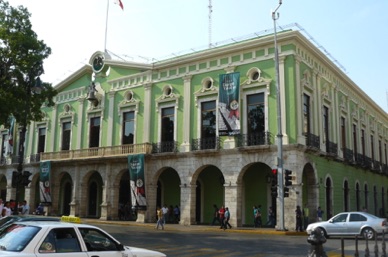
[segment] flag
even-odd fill
[[[120,9],[124,10],[124,8],[123,4],[121,0],[116,0],[115,3],[116,4],[117,4],[122,8]]]

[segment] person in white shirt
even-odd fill
[[[10,216],[12,213],[10,206],[10,204],[8,201],[4,203],[6,204],[4,205],[2,214],[5,218],[5,216]]]
[[[30,210],[29,204],[28,206],[26,199],[25,201],[24,199],[21,214],[24,215],[28,215]]]

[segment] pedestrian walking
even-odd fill
[[[317,221],[322,221],[323,219],[323,215],[324,211],[320,208],[322,207],[318,207],[317,212]]]
[[[229,222],[230,218],[230,213],[228,207],[225,208],[224,221],[224,230],[227,229],[228,226],[230,230],[232,227]]]
[[[309,223],[309,209],[307,203],[306,203],[303,209],[303,221],[304,229],[305,231]]]
[[[158,206],[157,209],[157,223],[155,229],[159,229],[159,227],[160,225],[163,231],[164,229],[164,222],[162,209]]]
[[[219,210],[219,217],[220,225],[220,229],[224,228],[224,221],[225,209],[223,205],[222,205],[220,209]]]
[[[211,224],[212,226],[216,223],[214,222],[219,222],[217,223],[221,224],[219,218],[219,210],[216,204],[213,205],[214,211],[213,219]]]
[[[296,217],[296,231],[303,232],[302,221],[302,211],[299,205],[298,205],[295,211]]]

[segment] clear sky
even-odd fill
[[[52,48],[52,54],[44,61],[45,75],[41,78],[46,82],[57,84],[86,63],[95,51],[103,51],[105,47],[105,36],[107,5],[109,1],[109,12],[106,47],[109,51],[122,56],[134,57],[134,61],[140,58],[156,59],[191,49],[205,48],[209,43],[209,0],[121,0],[124,6],[124,11],[112,0],[68,0],[64,1],[42,0],[8,0],[12,6],[24,5],[30,11],[33,28],[39,38]],[[284,0],[279,11],[278,27],[297,23],[341,65],[345,68],[345,73],[386,112],[388,112],[388,101],[387,97],[388,81],[385,77],[388,73],[388,0]],[[212,0],[211,42],[216,43],[232,38],[237,38],[268,29],[274,29],[271,13],[279,4],[279,0]]]

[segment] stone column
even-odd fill
[[[229,184],[225,184],[224,186],[225,194],[225,207],[228,207],[230,214],[230,219],[229,223],[234,227],[237,227],[239,224],[237,220],[238,216],[241,220],[241,211],[239,206],[238,205],[237,197],[238,195],[238,188],[237,184],[229,182]]]
[[[181,203],[180,210],[181,214],[180,223],[182,225],[190,225],[195,224],[195,209],[196,200],[195,202],[196,185],[191,185],[185,183],[181,185]]]
[[[107,132],[107,139],[106,146],[112,146],[113,137],[116,136],[117,138],[117,135],[114,135],[113,130],[113,126],[114,108],[114,97],[116,92],[115,91],[111,91],[108,93],[109,103],[109,108],[108,112],[109,112],[107,120],[107,127],[108,125]]]
[[[110,195],[114,189],[112,188],[111,183],[111,173],[112,168],[110,163],[107,163],[105,167],[105,173],[104,171],[105,176],[103,177],[102,196],[101,210],[100,219],[103,220],[110,220],[112,215],[112,214],[115,210],[112,211],[110,197]]]
[[[80,216],[79,200],[82,193],[81,191],[82,185],[81,187],[82,183],[80,180],[80,172],[79,167],[77,164],[74,168],[74,172],[72,178],[73,183],[72,194],[72,200],[70,204],[70,215],[76,216]]]
[[[83,121],[82,123],[84,116],[84,106],[85,98],[79,98],[78,100],[79,104],[78,111],[78,119],[77,123],[78,123],[77,130],[77,134],[79,137],[82,135],[83,125]],[[82,141],[80,137],[79,139],[77,141],[76,149],[81,149],[81,143]]]
[[[151,117],[151,112],[153,104],[151,103],[154,101],[151,101],[151,93],[152,85],[151,83],[144,86],[145,93],[144,98],[144,114],[143,112],[144,118],[144,132],[143,130],[144,135],[143,139],[143,143],[150,143],[150,137]]]
[[[190,151],[191,139],[190,135],[191,133],[191,126],[190,122],[191,118],[190,116],[191,106],[191,80],[192,76],[185,76],[184,78],[183,76],[184,84],[184,97],[183,101],[184,107],[183,112],[184,110],[183,121],[183,142],[181,146],[181,152],[188,152]]]

